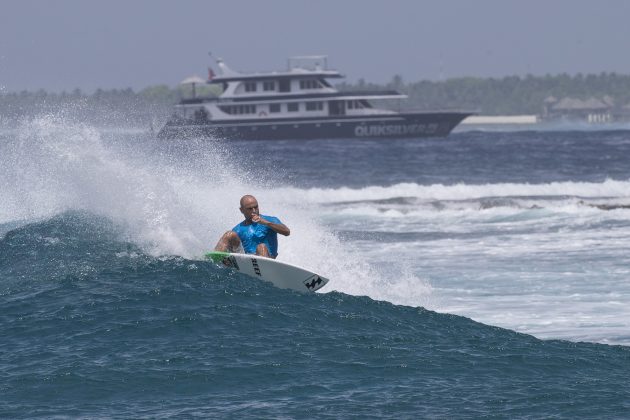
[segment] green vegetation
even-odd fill
[[[390,101],[384,105],[393,108],[430,110],[435,109],[459,109],[472,110],[484,115],[538,114],[542,112],[544,100],[551,95],[557,98],[571,97],[581,99],[610,97],[618,108],[630,104],[630,75],[621,75],[613,73],[602,73],[597,75],[557,75],[493,78],[455,78],[444,81],[424,81],[405,83],[400,76],[396,76],[386,85],[371,84],[361,80],[354,84],[342,83],[336,86],[342,90],[398,90],[408,95],[410,99],[403,101]],[[165,85],[157,85],[135,92],[131,89],[97,90],[89,95],[77,89],[71,92],[51,93],[44,90],[0,93],[0,125],[11,125],[23,118],[49,114],[62,116],[101,125],[111,124],[144,127],[162,125],[171,113],[171,107],[183,97],[191,97],[191,86],[172,88]],[[197,96],[213,96],[218,94],[217,86],[196,86]]]
[[[417,109],[461,109],[474,110],[481,114],[492,115],[541,114],[544,100],[550,96],[560,99],[566,97],[585,99],[592,97],[601,98],[609,95],[619,107],[630,103],[630,75],[619,75],[615,73],[600,73],[602,74],[584,76],[580,74],[573,76],[566,74],[554,76],[549,75],[537,77],[530,75],[525,77],[511,76],[499,79],[491,78],[455,78],[440,82],[422,81],[405,84],[400,76],[394,76],[391,82],[384,86],[366,83],[362,79],[355,84],[344,83],[338,86],[345,90],[360,89],[358,90],[395,89],[409,95],[407,106]]]
[[[46,115],[61,116],[70,120],[81,121],[99,125],[109,125],[144,126],[150,125],[157,116],[164,114],[168,114],[173,103],[177,102],[179,95],[177,91],[171,89],[167,86],[154,86],[136,93],[131,89],[117,90],[119,89],[107,90],[98,89],[91,94],[87,94],[78,89],[71,92],[51,93],[41,89],[35,92],[24,91],[17,93],[8,93],[0,94],[0,124],[5,125],[14,125],[22,119]]]

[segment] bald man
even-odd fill
[[[251,195],[244,195],[240,201],[240,210],[246,219],[223,235],[215,247],[215,251],[226,252],[237,252],[242,248],[246,254],[254,254],[265,257],[276,258],[278,253],[277,233],[288,237],[291,234],[289,228],[283,224],[278,218],[272,216],[260,215],[258,203],[255,197]]]

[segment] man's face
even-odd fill
[[[246,220],[250,220],[254,214],[259,214],[259,210],[257,200],[253,198],[246,198],[242,203],[240,210],[244,216]]]

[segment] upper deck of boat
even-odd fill
[[[284,71],[261,72],[251,73],[243,73],[235,71],[228,67],[221,58],[216,60],[221,74],[217,75],[211,74],[208,83],[221,83],[241,81],[278,80],[287,79],[310,78],[320,78],[324,79],[331,78],[341,78],[346,77],[339,72],[327,68],[327,56],[296,56],[288,59],[288,69]]]

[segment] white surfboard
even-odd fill
[[[246,275],[273,283],[277,287],[290,289],[302,292],[315,292],[324,286],[329,280],[309,270],[290,264],[273,259],[250,254],[244,254],[213,251],[206,254],[206,258],[220,264],[223,264],[234,270]]]

